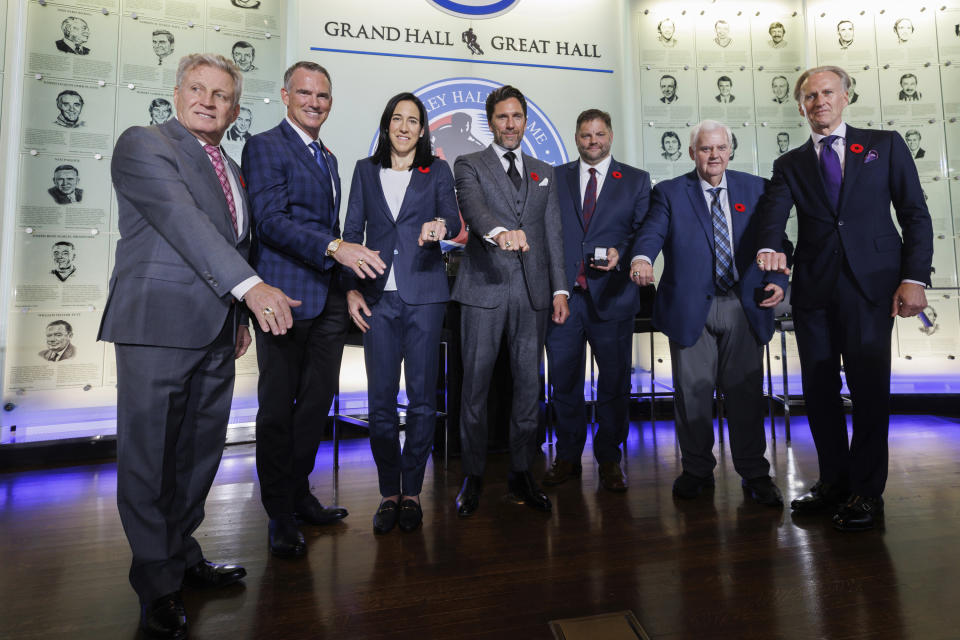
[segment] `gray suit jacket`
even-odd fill
[[[249,223],[250,216],[245,193],[240,188],[244,223],[238,239],[235,235],[226,199],[210,159],[197,139],[174,118],[159,126],[128,128],[118,139],[110,167],[118,204],[119,239],[109,293],[98,338],[118,343],[198,349],[211,343],[222,329],[234,301],[229,290],[256,273],[247,261],[250,243]],[[235,178],[243,185],[237,165],[225,155]]]
[[[551,308],[553,291],[565,289],[561,219],[553,167],[523,153],[524,184],[519,193],[508,178],[494,149],[491,145],[482,151],[460,156],[455,163],[457,197],[463,219],[470,228],[470,238],[466,245],[464,259],[459,268],[452,294],[453,299],[464,304],[486,308],[497,308],[505,298],[503,288],[507,283],[510,270],[521,269],[532,306],[537,310]],[[499,225],[509,230],[524,230],[530,249],[527,253],[504,251],[483,237]]]

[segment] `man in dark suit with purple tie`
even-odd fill
[[[843,110],[847,104],[851,78],[841,67],[825,66],[806,70],[798,80],[793,94],[812,131],[810,141],[775,160],[773,178],[760,204],[760,251],[756,258],[761,269],[787,271],[785,254],[769,250],[785,228],[790,209],[796,205],[799,227],[794,261],[791,299],[802,372],[803,391],[810,427],[818,453],[820,478],[808,493],[790,503],[796,513],[832,511],[834,526],[842,530],[872,529],[883,515],[883,493],[887,477],[892,318],[914,316],[926,306],[924,288],[930,284],[932,253],[932,224],[914,162],[905,142],[897,132],[858,129],[843,123]],[[853,439],[849,442],[841,395],[841,361],[853,404]],[[897,231],[889,212],[893,204],[903,237]]]
[[[610,155],[613,133],[609,113],[590,108],[578,115],[575,140],[581,158],[555,169],[563,232],[565,288],[573,292],[570,299],[570,316],[564,324],[548,326],[546,341],[550,381],[553,387],[553,403],[556,411],[557,457],[542,484],[554,486],[582,473],[581,457],[586,439],[586,415],[583,395],[585,346],[588,341],[599,366],[597,397],[598,428],[592,444],[602,487],[612,491],[625,491],[628,484],[620,466],[621,444],[625,439],[629,423],[630,372],[634,318],[640,307],[640,290],[631,283],[621,259],[629,250],[650,201],[650,174],[617,161]]]
[[[258,330],[257,337],[259,411],[256,418],[257,466],[262,501],[269,517],[268,540],[273,555],[296,558],[306,553],[305,541],[296,524],[297,519],[316,525],[329,524],[347,516],[345,508],[323,506],[310,491],[309,476],[313,469],[323,427],[338,385],[341,358],[348,325],[346,298],[336,276],[338,263],[349,266],[360,279],[384,273],[384,263],[375,252],[355,243],[341,242],[339,219],[341,188],[336,159],[319,139],[320,128],[328,116],[332,103],[331,79],[325,68],[312,62],[297,62],[286,71],[281,95],[288,115],[277,127],[250,138],[243,150],[243,164],[251,204],[256,244],[250,260],[264,280],[278,285],[304,303],[294,311],[292,329],[280,337]]]

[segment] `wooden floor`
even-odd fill
[[[245,583],[217,593],[184,592],[192,638],[551,638],[547,621],[630,609],[652,638],[826,638],[943,639],[960,638],[960,420],[925,416],[894,417],[885,530],[858,534],[836,533],[822,517],[798,521],[789,512],[760,507],[745,499],[726,447],[718,447],[717,487],[712,496],[677,504],[670,489],[680,465],[672,422],[632,424],[625,463],[631,486],[624,496],[598,491],[595,464],[586,452],[583,479],[550,492],[555,508],[550,516],[505,502],[506,456],[492,457],[480,509],[473,519],[458,521],[452,503],[461,478],[457,461],[447,473],[431,462],[423,495],[425,525],[420,532],[374,537],[370,520],[377,503],[376,476],[366,439],[343,442],[339,477],[331,471],[332,446],[322,445],[312,486],[321,501],[345,505],[352,513],[340,526],[304,528],[310,551],[304,561],[275,560],[266,549],[266,518],[259,503],[252,445],[229,448],[207,503],[207,518],[197,534],[209,559],[242,562],[249,572]],[[137,634],[137,600],[127,581],[129,554],[115,506],[116,464],[104,464],[0,474],[0,638],[134,638]],[[790,498],[816,479],[816,458],[804,418],[794,419],[792,447],[783,442],[782,419],[769,451],[778,484]],[[536,474],[543,472],[554,450],[546,446]]]

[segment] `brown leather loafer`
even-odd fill
[[[546,486],[555,486],[563,483],[572,477],[580,477],[582,473],[582,466],[579,462],[575,463],[556,458],[550,470],[544,476],[541,483]]]
[[[601,486],[606,490],[619,493],[627,490],[628,486],[626,478],[618,462],[606,462],[599,465],[599,474]]]

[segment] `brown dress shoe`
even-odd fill
[[[555,486],[561,484],[572,477],[580,477],[582,473],[582,465],[579,463],[575,463],[556,458],[550,470],[544,476],[541,483],[546,486]]]
[[[625,492],[628,487],[626,478],[618,462],[606,462],[599,465],[599,472],[600,482],[604,489],[614,492]]]

